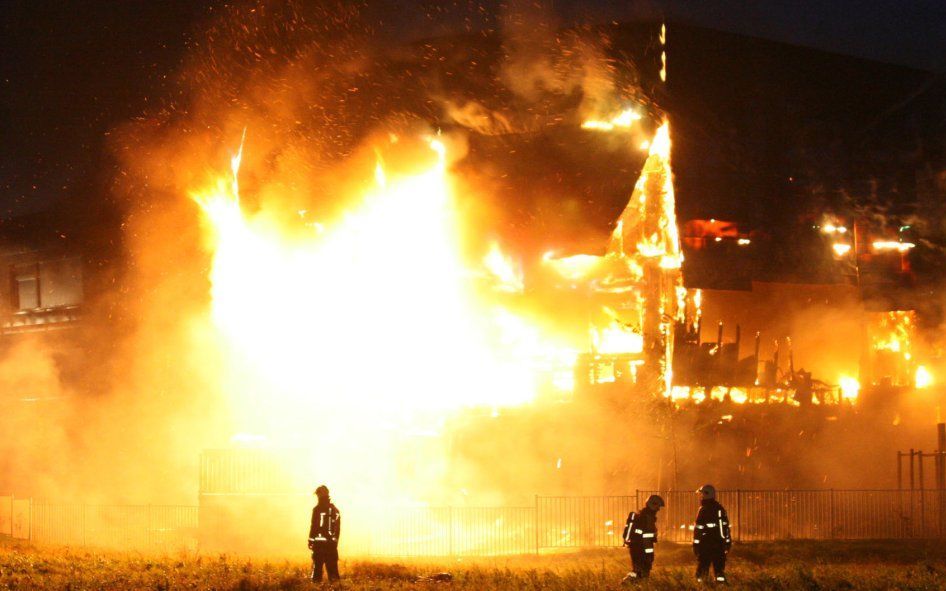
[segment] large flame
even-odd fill
[[[676,220],[673,178],[670,162],[671,139],[668,122],[663,122],[648,145],[649,153],[629,201],[618,219],[610,239],[607,255],[596,261],[586,258],[560,259],[553,267],[570,280],[582,272],[597,276],[599,289],[624,295],[622,307],[632,312],[621,319],[610,313],[611,324],[592,329],[592,342],[597,353],[644,353],[642,378],[645,388],[671,397],[673,338],[673,322],[680,314],[681,301],[686,299],[680,271],[683,259]],[[601,121],[589,121],[584,127],[601,131],[613,131],[615,126],[602,125]]]
[[[582,128],[590,130],[603,131],[612,131],[616,129],[622,128],[626,129],[631,127],[635,122],[640,120],[642,117],[635,109],[628,109],[606,120],[590,119],[582,122]]]
[[[264,210],[251,216],[241,205],[238,178],[243,147],[232,160],[232,172],[192,196],[204,211],[212,254],[212,317],[224,350],[221,384],[232,403],[236,431],[264,436],[280,446],[310,449],[332,445],[333,459],[322,458],[318,469],[370,489],[400,481],[396,449],[408,438],[439,438],[451,413],[473,407],[495,408],[524,404],[544,394],[573,390],[576,361],[581,351],[632,357],[631,371],[653,394],[670,392],[673,323],[683,290],[680,279],[681,253],[674,212],[669,130],[665,123],[652,140],[642,174],[612,236],[607,256],[545,257],[544,263],[570,281],[582,283],[620,303],[620,313],[605,305],[591,333],[564,343],[551,336],[554,322],[519,311],[525,288],[521,268],[493,242],[479,260],[468,259],[460,237],[464,235],[445,145],[435,138],[413,160],[414,170],[387,169],[380,156],[374,171],[365,170],[363,187],[348,191],[360,199],[339,222],[309,224],[301,234]],[[624,114],[608,122],[617,127],[631,124],[635,118]],[[426,447],[435,456],[448,446],[442,443]],[[431,457],[431,473],[444,457]]]
[[[240,159],[235,156],[233,179],[220,178],[207,190],[192,194],[209,223],[212,253],[212,317],[229,355],[224,384],[240,431],[261,434],[281,445],[311,449],[330,442],[340,461],[355,465],[354,456],[371,456],[391,449],[392,441],[411,433],[435,437],[447,412],[468,407],[499,407],[521,404],[538,396],[540,383],[570,389],[570,368],[577,353],[565,347],[552,345],[539,328],[482,294],[521,290],[521,279],[509,259],[494,245],[485,258],[485,268],[472,273],[461,256],[459,222],[443,143],[433,140],[420,172],[395,174],[379,165],[360,202],[339,223],[296,237],[264,214],[252,216],[242,210],[236,176]],[[377,486],[392,476],[382,470],[372,478],[352,477]],[[363,465],[376,471],[379,463],[394,464],[377,456]],[[496,290],[476,289],[486,277],[494,281]],[[330,461],[319,468],[338,474],[343,468]]]
[[[853,401],[857,400],[861,387],[859,382],[856,378],[846,375],[842,375],[839,379],[839,387],[842,399],[848,401]]]
[[[905,386],[914,385],[917,359],[915,348],[916,314],[914,310],[897,310],[874,314],[870,326],[871,342],[873,353],[873,382],[889,380],[892,385]]]
[[[431,147],[437,156],[425,172],[392,179],[386,174],[364,197],[361,207],[323,234],[292,242],[266,219],[252,219],[241,210],[236,182],[218,182],[212,191],[195,194],[215,233],[212,276],[213,318],[231,344],[281,392],[293,392],[290,404],[317,404],[320,399],[394,409],[519,404],[534,397],[529,363],[516,358],[516,347],[497,347],[497,342],[508,342],[508,331],[498,337],[484,327],[509,328],[509,321],[497,322],[497,309],[477,300],[469,286],[470,278],[460,254],[458,223],[442,143],[433,140]],[[486,265],[506,289],[521,289],[521,279],[495,245],[486,258]],[[447,390],[442,386],[461,374],[465,379]],[[268,396],[269,405],[279,402]]]

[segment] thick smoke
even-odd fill
[[[621,110],[617,69],[607,54],[608,37],[590,30],[563,30],[550,5],[524,1],[510,3],[501,20],[503,40],[504,59],[500,73],[500,81],[517,97],[535,103],[551,95],[580,97],[579,113],[588,118]]]
[[[516,1],[505,5],[498,18],[499,51],[494,55],[474,55],[473,59],[491,65],[480,89],[453,87],[448,79],[438,81],[439,90],[435,95],[443,108],[447,119],[478,134],[491,135],[534,133],[562,121],[564,113],[568,124],[576,124],[587,119],[609,118],[632,104],[649,103],[641,91],[636,65],[627,58],[617,60],[610,54],[610,37],[604,30],[592,26],[564,27],[549,3]],[[483,67],[458,67],[474,80]]]

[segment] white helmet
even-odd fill
[[[711,484],[705,484],[695,492],[701,493],[704,498],[711,499],[716,499],[716,491],[715,487]]]

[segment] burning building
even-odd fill
[[[377,47],[348,6],[325,11],[289,3],[284,10],[230,8],[188,56],[179,82],[188,98],[114,131],[128,265],[121,306],[135,326],[109,368],[121,377],[116,398],[135,402],[96,424],[116,426],[137,415],[138,434],[117,429],[106,441],[158,446],[169,459],[150,482],[196,472],[200,452],[222,465],[241,454],[279,463],[279,487],[248,488],[201,480],[200,495],[296,494],[325,479],[340,498],[367,505],[385,490],[386,501],[400,504],[513,502],[536,493],[597,494],[645,486],[665,488],[718,478],[737,487],[874,483],[883,478],[880,468],[866,475],[844,465],[832,452],[848,444],[880,456],[884,445],[860,441],[882,421],[887,435],[896,421],[893,411],[869,417],[857,398],[888,378],[892,386],[929,381],[912,335],[864,347],[859,284],[847,281],[846,232],[825,233],[801,215],[802,194],[818,184],[797,170],[829,158],[821,127],[790,105],[821,103],[791,94],[812,73],[840,92],[851,77],[871,78],[887,68],[797,53],[762,42],[655,24],[562,30],[512,16],[501,33],[434,39],[403,47]],[[772,63],[737,76],[741,95],[732,97],[730,65],[750,54]],[[915,72],[898,73],[891,96],[914,82]],[[731,108],[745,98],[782,96],[776,101],[757,99],[758,109]],[[870,349],[878,357],[867,378],[863,357]],[[198,486],[189,480],[171,494],[193,494]],[[894,316],[896,326],[919,324],[907,314]],[[794,137],[800,128],[815,139]]]

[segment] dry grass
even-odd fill
[[[297,590],[314,588],[306,579],[308,565],[304,553],[295,561],[258,560],[224,555],[208,556],[185,554],[158,557],[131,553],[43,548],[7,543],[0,545],[0,589],[126,590],[131,589]],[[946,544],[915,542],[786,542],[738,545],[734,550],[729,571],[732,589],[772,590],[867,589],[946,589]],[[628,568],[627,554],[620,550],[599,550],[567,554],[468,559],[358,560],[342,562],[343,581],[334,587],[352,591],[445,590],[495,591],[506,590],[555,591],[621,588],[620,581]],[[693,579],[692,557],[688,548],[664,544],[659,547],[656,568],[650,581],[638,586],[643,589],[703,589]],[[445,571],[454,575],[451,583],[423,582],[418,578]]]

